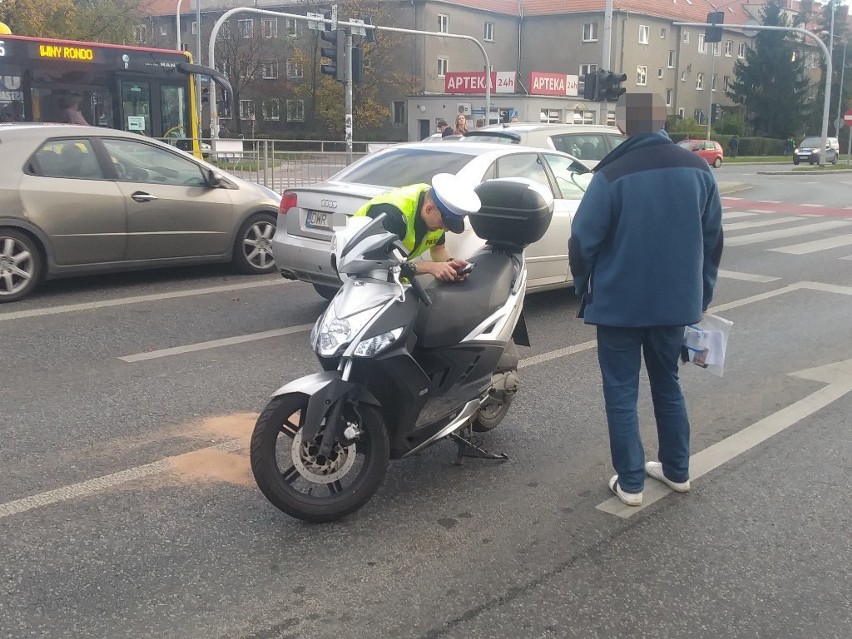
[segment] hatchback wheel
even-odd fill
[[[718,157],[714,160],[713,165],[715,168],[719,168],[722,164],[722,159],[719,157]]]
[[[272,272],[275,266],[272,248],[272,239],[274,235],[276,226],[276,216],[270,213],[258,213],[247,219],[239,229],[234,250],[234,264],[241,272],[249,274],[263,274]]]
[[[0,229],[0,303],[16,301],[30,294],[37,285],[41,275],[42,267],[42,259],[41,254],[36,244],[28,235],[12,229]]]

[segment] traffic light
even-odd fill
[[[330,25],[325,24],[326,29],[320,32],[321,39],[329,45],[321,47],[321,56],[331,61],[327,64],[321,64],[321,73],[332,76],[337,81],[345,82],[346,69],[345,60],[345,32],[341,30],[331,30]],[[324,12],[324,19],[332,20],[332,16],[331,12]]]
[[[595,101],[605,101],[607,93],[610,74],[606,71],[598,69],[597,74],[595,93]]]
[[[596,95],[597,73],[593,72],[584,74],[584,81],[583,98],[586,100],[592,101],[596,100]]]
[[[627,74],[617,74],[609,71],[605,85],[605,100],[614,102],[617,101],[620,96],[626,93],[626,89],[620,85],[627,80]]]
[[[361,47],[352,47],[352,83],[359,84],[363,82],[363,53]]]
[[[705,27],[705,43],[719,43],[722,39],[722,23],[723,25],[725,15],[723,11],[708,12],[706,22],[714,25]]]

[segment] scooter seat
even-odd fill
[[[446,347],[458,343],[488,316],[502,306],[509,297],[514,277],[514,265],[511,257],[503,253],[481,252],[470,259],[476,266],[464,281],[446,282],[434,279],[423,286],[433,303],[430,307],[421,306],[413,331],[418,338],[417,347],[422,348]]]

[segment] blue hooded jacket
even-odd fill
[[[716,181],[706,161],[696,154],[674,145],[664,132],[633,135],[601,161],[574,217],[569,245],[569,260],[577,295],[584,297],[581,313],[586,323],[619,327],[683,326],[699,321],[712,299],[723,246],[721,202]]]

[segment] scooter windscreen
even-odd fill
[[[393,255],[395,248],[406,258],[409,252],[396,235],[386,230],[383,223],[386,214],[382,214],[373,219],[363,216],[350,218],[346,228],[336,232],[332,243],[333,265],[339,275],[353,275],[379,269],[386,269],[401,262]]]

